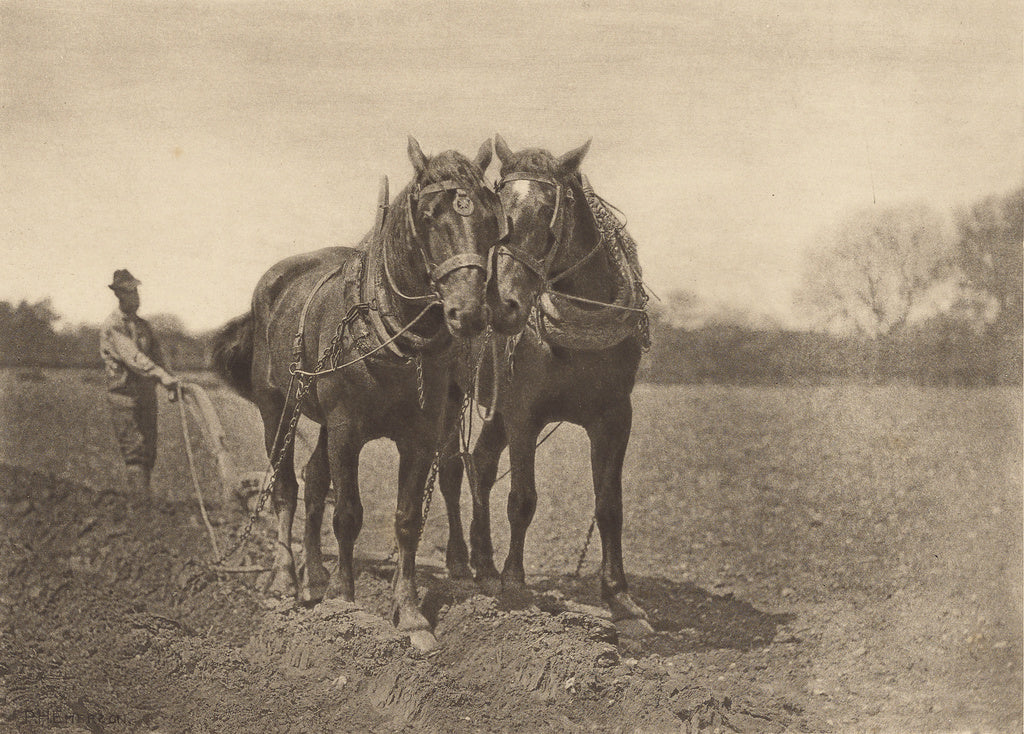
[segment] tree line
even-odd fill
[[[0,300],[0,367],[101,367],[102,363],[99,353],[100,330],[98,326],[85,324],[72,327],[57,328],[61,317],[48,298],[32,303],[23,300],[17,305]],[[208,366],[213,333],[194,334],[188,331],[178,317],[170,314],[157,314],[148,319],[156,334],[170,367],[176,370],[202,370]]]
[[[878,338],[813,331],[758,327],[740,324],[712,323],[693,329],[681,329],[657,318],[652,322],[652,347],[641,364],[640,381],[669,384],[706,382],[771,385],[800,384],[824,384],[850,381],[875,383],[900,382],[950,386],[978,386],[1021,383],[1021,337],[1009,340],[991,332],[980,332],[963,323],[942,316],[902,329],[898,335]]]
[[[658,382],[718,382],[781,383],[850,380],[882,382],[898,380],[955,385],[1021,384],[1022,371],[1022,318],[1024,311],[1024,187],[1005,194],[989,196],[954,212],[952,227],[926,205],[912,204],[856,211],[825,232],[806,258],[801,285],[794,297],[796,307],[810,320],[811,328],[800,331],[783,329],[735,312],[709,311],[693,293],[673,293],[652,312],[653,348],[643,366],[642,379]]]
[[[732,382],[758,384],[818,383],[850,380],[880,382],[899,380],[948,385],[1021,384],[1022,370],[1024,303],[1024,187],[1006,194],[990,196],[954,212],[952,232],[940,216],[922,204],[856,211],[826,232],[807,256],[795,303],[812,325],[804,330],[787,329],[736,310],[712,309],[693,294],[676,291],[651,308],[652,347],[642,362],[639,380],[662,383],[697,382]],[[58,327],[60,316],[47,298],[35,303],[0,303],[0,367],[100,367],[98,326]],[[172,370],[202,370],[208,368],[213,332],[190,333],[176,315],[160,314],[149,317]]]

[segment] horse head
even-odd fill
[[[508,222],[508,238],[496,248],[494,271],[488,294],[492,326],[501,333],[516,333],[522,330],[533,305],[550,284],[557,270],[556,262],[568,256],[577,218],[576,200],[579,192],[579,167],[589,148],[590,141],[558,158],[546,150],[530,148],[514,153],[499,134],[495,136],[495,149],[501,164],[500,177],[496,185]]]
[[[484,180],[483,173],[491,158],[491,140],[483,143],[475,160],[471,161],[456,151],[448,151],[432,157],[425,156],[415,138],[409,137],[408,153],[416,174],[400,204],[407,208],[404,220],[405,239],[411,242],[410,252],[413,260],[391,266],[398,273],[390,277],[397,293],[407,300],[440,302],[447,327],[454,336],[471,336],[482,331],[486,323],[485,292],[488,252],[501,236],[499,230],[505,223],[499,198]],[[424,295],[404,296],[406,289]],[[417,249],[423,264],[416,265]]]

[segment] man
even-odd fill
[[[157,418],[156,382],[167,388],[171,402],[177,398],[178,379],[165,369],[163,356],[150,325],[137,315],[140,302],[138,290],[139,281],[126,269],[115,270],[110,286],[119,300],[119,308],[106,319],[101,329],[100,350],[106,372],[109,402],[116,436],[127,468],[129,488],[138,492],[149,492],[150,474],[156,458]]]

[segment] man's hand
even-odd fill
[[[180,388],[180,382],[178,378],[165,371],[163,371],[159,378],[161,384],[168,392],[168,399],[171,403],[177,400]]]

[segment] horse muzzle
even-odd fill
[[[471,337],[483,331],[487,322],[487,306],[484,299],[485,273],[483,269],[476,267],[464,267],[448,273],[443,283],[438,283],[445,322],[452,335],[460,338]]]

